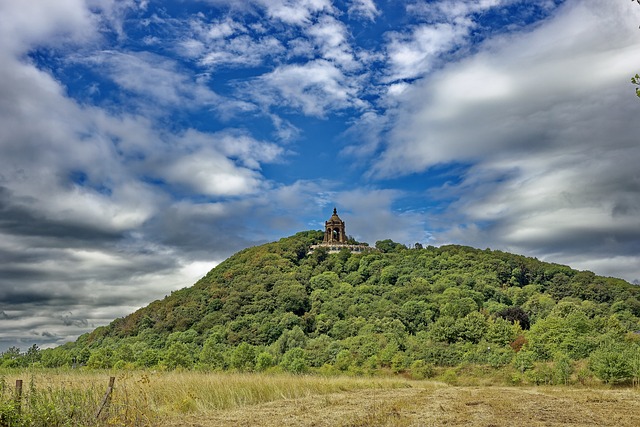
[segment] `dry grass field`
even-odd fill
[[[596,426],[637,427],[640,423],[640,393],[632,390],[606,390],[555,388],[475,387],[455,387],[435,383],[412,383],[411,388],[354,390],[327,394],[320,396],[313,395],[294,399],[281,399],[271,402],[245,406],[233,409],[196,413],[176,420],[165,425],[200,427],[227,426],[300,426],[316,427],[327,426],[359,427],[372,426],[483,426]]]
[[[150,373],[146,372],[57,372],[44,371],[0,374],[6,397],[12,395],[11,386],[19,376],[24,379],[25,385],[21,415],[50,419],[44,423],[29,423],[12,425],[83,426],[166,426],[170,427],[257,426],[340,426],[344,427],[377,426],[632,426],[640,426],[640,390],[628,388],[525,387],[481,386],[453,386],[434,381],[411,381],[399,377],[383,378],[369,378],[215,373],[173,372]],[[108,405],[100,416],[95,416],[96,409],[101,406],[110,374],[116,376],[115,386]]]

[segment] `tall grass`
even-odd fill
[[[129,426],[140,427],[162,425],[163,420],[172,419],[188,413],[194,414],[241,407],[271,401],[371,388],[387,389],[410,386],[406,380],[399,378],[366,378],[344,377],[302,376],[283,374],[217,373],[124,371],[118,372],[44,371],[17,371],[0,373],[0,427],[54,427]],[[110,375],[116,376],[114,389],[100,415],[95,416],[103,404]],[[23,393],[20,401],[16,401],[15,379],[24,379]]]
[[[174,409],[192,411],[205,411],[227,409],[284,399],[293,399],[308,396],[363,389],[409,387],[408,383],[405,379],[305,376],[282,374],[253,374],[245,373],[201,374],[193,372],[167,373],[151,376],[149,381],[155,385],[152,392],[156,403],[164,407],[180,405]]]
[[[15,371],[0,376],[0,427],[63,427],[85,427],[109,425],[134,426],[145,426],[152,425],[152,421],[155,417],[147,399],[147,395],[137,383],[128,378],[120,382],[106,403],[105,408],[99,416],[96,415],[103,404],[109,378],[108,374],[90,374],[67,371]],[[15,379],[23,379],[22,395],[18,400]]]

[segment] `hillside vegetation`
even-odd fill
[[[137,367],[201,369],[208,370],[371,373],[392,372],[423,378],[437,375],[451,383],[463,372],[503,372],[514,383],[544,384],[593,381],[594,377],[606,382],[636,382],[640,377],[640,288],[620,280],[504,252],[453,246],[410,249],[388,240],[375,243],[379,251],[355,255],[347,251],[331,255],[320,249],[308,255],[308,247],[322,240],[320,231],[308,231],[271,243],[243,250],[224,261],[191,287],[182,289],[65,346],[37,353],[38,364],[49,367],[78,364],[93,368],[132,368]],[[27,363],[17,356],[11,359],[13,364]]]

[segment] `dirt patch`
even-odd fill
[[[411,426],[462,426],[493,427],[518,425],[537,426],[589,426],[636,427],[640,418],[640,392],[629,390],[591,390],[556,388],[461,387],[453,387],[431,383],[417,383],[413,388],[386,390],[362,390],[276,401],[242,408],[188,416],[175,423],[166,425],[199,427],[230,426],[268,426],[345,427],[386,426],[400,427]]]

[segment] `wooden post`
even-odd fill
[[[15,394],[15,403],[17,412],[20,416],[21,410],[21,404],[23,389],[23,380],[19,379],[17,381],[16,379]]]
[[[110,377],[109,384],[107,390],[100,406],[96,412],[95,417],[95,418],[99,418],[100,415],[103,410],[108,404],[110,400],[114,385],[115,379],[115,377]]]

